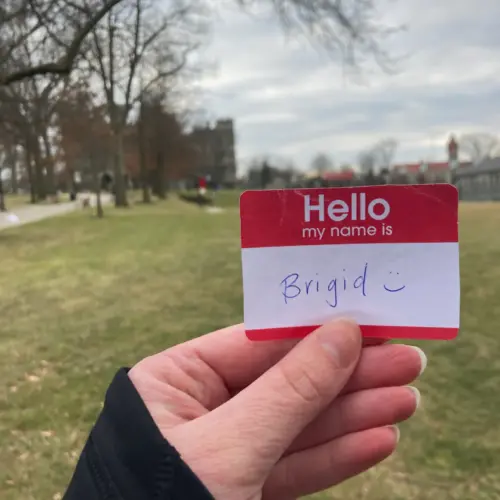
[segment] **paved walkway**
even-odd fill
[[[38,221],[47,218],[67,213],[74,210],[77,206],[77,202],[66,202],[52,205],[26,205],[17,207],[8,212],[0,213],[0,230],[15,226]]]
[[[71,212],[77,208],[81,208],[81,202],[76,201],[74,202],[66,202],[50,205],[25,205],[17,207],[8,212],[0,213],[0,231],[7,228],[25,224],[60,215]],[[102,196],[102,203],[106,205],[112,202],[112,197],[104,193]],[[91,208],[95,205],[95,196],[92,194],[90,201]]]

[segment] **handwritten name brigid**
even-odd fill
[[[385,282],[373,283],[370,279],[369,266],[366,262],[360,273],[355,275],[355,278],[349,277],[344,268],[341,277],[320,277],[317,272],[313,279],[309,276],[305,276],[298,273],[292,273],[286,276],[280,283],[281,292],[284,299],[285,304],[309,296],[313,296],[323,298],[330,307],[335,308],[339,305],[343,293],[354,290],[359,292],[360,297],[379,292],[392,294],[403,292],[406,286],[401,280],[399,272],[389,271]]]
[[[324,195],[319,195],[316,203],[311,201],[311,195],[304,195],[304,222],[309,223],[313,222],[313,218],[319,222],[324,223],[327,216],[332,223],[343,223],[327,227],[310,227],[302,228],[302,237],[322,240],[325,234],[331,237],[347,237],[352,236],[357,237],[364,236],[371,237],[379,235],[392,236],[393,227],[383,222],[389,215],[391,210],[389,202],[381,197],[368,201],[365,193],[352,193],[350,203],[340,199],[334,200],[326,204]],[[350,224],[357,221],[365,221],[382,222],[378,225],[362,225]]]

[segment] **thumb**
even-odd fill
[[[304,428],[324,409],[332,402],[342,389],[354,370],[361,352],[361,334],[358,325],[347,320],[337,320],[319,328],[294,347],[284,358],[253,383],[231,400],[232,420],[242,433],[249,432],[258,432],[258,436],[249,436],[249,448],[262,446],[264,455],[277,460]]]

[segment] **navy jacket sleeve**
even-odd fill
[[[129,378],[126,369],[121,369],[116,375],[107,392],[103,409],[91,433],[80,457],[75,471],[63,500],[176,500],[180,499],[199,500],[210,500],[214,498],[182,459],[178,453],[162,436],[139,395]]]

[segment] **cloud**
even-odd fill
[[[311,159],[319,150],[331,154],[338,163],[355,161],[359,152],[381,138],[393,137],[400,141],[396,160],[445,159],[445,142],[451,132],[457,134],[476,131],[498,132],[500,113],[496,104],[500,98],[500,31],[496,28],[500,14],[500,1],[484,0],[475,5],[469,0],[407,0],[397,2],[387,1],[382,21],[387,24],[408,26],[389,40],[387,48],[392,55],[404,55],[397,74],[389,75],[370,66],[365,69],[363,82],[352,81],[333,58],[315,49],[303,39],[288,40],[276,22],[267,14],[253,18],[235,9],[221,11],[214,27],[213,42],[208,50],[209,57],[218,61],[219,69],[216,75],[209,75],[201,82],[204,98],[202,103],[212,116],[232,116],[236,121],[239,159],[243,170],[249,158],[266,154],[287,156],[304,169],[308,168]]]
[[[288,112],[279,112],[275,113],[271,113],[251,114],[243,116],[239,121],[239,123],[245,125],[249,125],[271,123],[276,123],[297,122],[298,116],[292,113]]]

